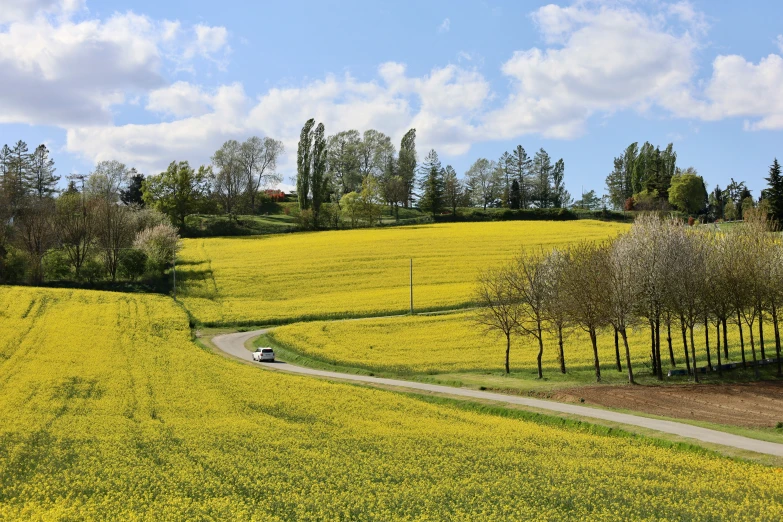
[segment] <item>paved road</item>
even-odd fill
[[[439,393],[475,399],[491,400],[500,403],[522,405],[552,411],[599,419],[646,428],[714,444],[718,444],[770,455],[783,456],[783,444],[764,441],[682,423],[650,418],[546,400],[514,396],[476,390],[408,381],[340,373],[296,366],[278,361],[277,363],[262,363],[264,368],[324,378],[374,384]],[[228,354],[243,360],[252,362],[252,355],[245,347],[245,342],[267,332],[267,329],[216,336],[213,341],[217,347]]]

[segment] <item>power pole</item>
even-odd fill
[[[410,262],[410,313],[412,316],[414,312],[413,289],[413,260],[411,257]]]

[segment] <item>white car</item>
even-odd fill
[[[260,362],[268,361],[273,363],[275,360],[275,355],[273,349],[269,347],[258,347],[252,354],[253,361]]]

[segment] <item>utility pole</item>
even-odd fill
[[[413,260],[411,257],[410,262],[410,313],[412,316],[414,312],[413,289]]]

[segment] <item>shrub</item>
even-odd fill
[[[134,281],[143,275],[146,269],[148,259],[147,255],[143,250],[136,249],[122,251],[119,258],[119,271],[122,278]]]
[[[103,278],[106,272],[104,264],[93,258],[86,260],[82,266],[80,272],[80,278],[90,283],[91,284]]]
[[[71,272],[71,267],[70,262],[66,254],[61,250],[57,249],[53,249],[44,256],[43,261],[44,279],[48,281],[69,279]]]
[[[134,248],[140,250],[146,254],[148,267],[155,272],[162,272],[166,265],[174,261],[177,253],[181,247],[180,239],[176,229],[171,224],[160,224],[154,227],[146,229],[138,233],[134,242]]]

